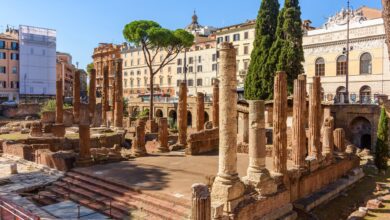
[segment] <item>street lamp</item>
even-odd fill
[[[353,51],[353,47],[352,46],[350,47],[349,31],[350,29],[350,0],[347,0],[347,43],[346,48],[343,48],[343,54],[347,55],[346,56],[346,84],[345,89],[346,87],[345,94],[345,104],[348,104],[349,102],[349,54],[352,49]]]

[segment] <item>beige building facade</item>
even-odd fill
[[[0,100],[3,101],[13,100],[18,101],[19,99],[19,33],[17,29],[7,27],[6,31],[4,33],[0,33]]]
[[[363,103],[367,104],[376,103],[376,95],[383,94],[390,94],[390,81],[389,62],[385,37],[384,25],[380,10],[363,7],[350,12],[350,48],[348,73],[349,79],[349,92],[350,102],[355,103]],[[305,57],[304,70],[308,77],[308,88],[312,82],[312,76],[316,75],[321,76],[321,79],[324,101],[340,103],[344,103],[344,95],[346,88],[346,78],[347,66],[346,57],[347,21],[348,11],[344,10],[329,18],[322,28],[308,31],[306,36],[303,39],[303,44]]]

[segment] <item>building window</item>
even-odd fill
[[[361,86],[360,93],[360,102],[363,104],[370,104],[371,102],[371,88],[368,86],[363,86],[362,88]]]
[[[130,65],[133,66],[133,60],[131,60]]]
[[[44,48],[42,51],[42,56],[45,56],[46,54],[46,52]]]
[[[0,49],[4,49],[5,47],[5,41],[0,41]]]
[[[201,63],[201,59],[202,60],[200,55],[199,57],[198,55],[198,63]]]
[[[19,54],[15,53],[11,53],[11,60],[19,60]]]
[[[127,61],[125,61],[124,65],[125,63],[125,67],[127,67]]]
[[[212,54],[212,60],[214,63],[217,59],[217,55],[216,54]]]
[[[193,72],[193,66],[191,66],[188,68],[188,72],[191,73]]]
[[[240,39],[240,34],[234,34],[233,37],[233,41],[239,41]]]
[[[189,57],[189,64],[193,64],[193,60],[194,62],[193,58],[194,57]]]
[[[249,33],[248,32],[244,32],[244,39],[248,39],[249,37]]]
[[[146,76],[147,72],[147,69],[144,69],[144,73]]]
[[[138,77],[137,82],[137,87],[140,87],[140,83],[141,85],[140,81],[141,81]]]
[[[361,75],[366,74],[372,74],[372,57],[370,53],[365,53],[361,55],[360,60],[360,73]]]
[[[244,46],[244,55],[247,55],[249,52],[249,48],[246,44],[246,46]]]
[[[140,59],[137,59],[137,65],[140,65]]]
[[[160,77],[160,86],[164,85],[163,84],[163,77]]]
[[[168,77],[168,85],[171,86],[171,77]]]
[[[147,86],[147,84],[148,78],[146,76],[144,79],[144,85]]]
[[[139,69],[137,72],[137,75],[141,75],[141,71]]]
[[[19,81],[16,81],[16,88],[19,89]]]
[[[124,72],[124,76],[127,76],[128,75],[126,71]]]
[[[177,61],[177,65],[182,65],[182,59],[178,59]]]
[[[238,57],[239,53],[239,46],[236,46],[235,49],[236,54]]]
[[[244,61],[244,70],[248,70],[249,65],[249,61]]]
[[[217,71],[217,64],[212,64],[212,71]]]
[[[171,73],[171,67],[168,67],[168,73]]]
[[[11,42],[11,49],[14,50],[18,50],[19,48],[19,44],[16,42]]]
[[[131,70],[130,75],[133,76],[134,74],[133,70],[132,72]]]
[[[180,86],[181,82],[181,80],[177,80],[177,86]]]
[[[124,86],[126,89],[127,85],[127,79],[125,79],[124,82]]]
[[[315,63],[315,75],[318,76],[325,76],[325,62],[323,58],[321,57],[322,58],[318,58]]]
[[[30,48],[30,54],[34,54],[34,48]]]
[[[219,37],[218,36],[217,41],[218,44],[223,42],[223,37]]]
[[[177,72],[178,74],[182,73],[182,68],[181,67],[177,67]]]
[[[14,82],[12,80],[10,83],[10,88],[14,88]]]
[[[133,88],[133,79],[130,79],[130,87]]]
[[[12,72],[13,74],[17,74],[17,67],[15,66],[13,67],[12,68]]]
[[[7,82],[5,81],[3,81],[3,88],[7,88]]]
[[[226,35],[228,36],[225,36],[225,42],[230,42],[230,36]]]
[[[197,68],[197,72],[202,72],[202,65],[198,65]]]
[[[202,79],[197,79],[197,86],[202,86]]]
[[[4,66],[0,66],[0,73],[1,73],[5,74],[6,72],[6,67]]]
[[[194,84],[193,79],[189,79],[188,82],[188,86],[193,86],[193,82]]]
[[[346,57],[345,55],[342,55],[337,58],[337,69],[336,71],[337,75],[346,75],[347,70],[347,66]]]
[[[1,52],[0,55],[0,59],[6,59],[6,53],[5,52]]]

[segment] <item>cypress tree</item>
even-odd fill
[[[249,66],[247,75],[245,81],[245,98],[254,100],[257,99],[269,99],[270,95],[269,95],[273,88],[273,79],[271,82],[270,77],[273,78],[273,73],[267,72],[269,71],[265,68],[265,64],[267,61],[269,56],[269,52],[275,39],[275,36],[277,24],[277,19],[279,11],[279,4],[278,0],[262,0],[262,2],[258,14],[256,22],[254,47],[251,54],[251,61]]]
[[[387,170],[388,148],[388,119],[385,108],[383,107],[382,107],[378,125],[377,138],[375,153],[375,165],[377,166],[378,170]]]

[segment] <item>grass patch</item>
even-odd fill
[[[0,139],[7,140],[15,140],[26,139],[28,136],[28,134],[21,134],[20,132],[16,132],[14,133],[6,134],[2,134],[0,135]]]

